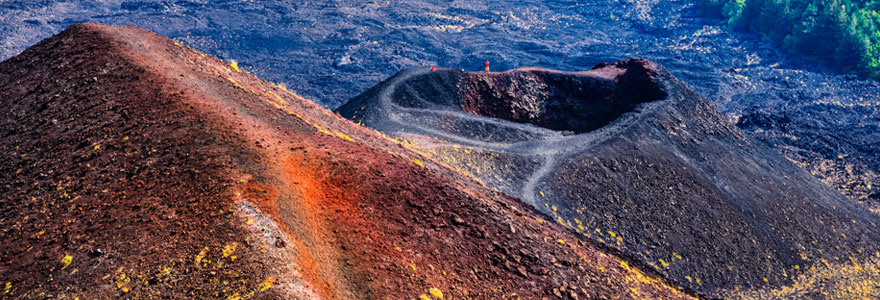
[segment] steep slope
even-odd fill
[[[880,248],[880,232],[877,217],[824,184],[762,144],[745,136],[711,105],[655,63],[634,59],[611,64],[601,64],[587,72],[567,72],[530,68],[498,73],[419,68],[405,70],[338,108],[339,114],[396,138],[408,140],[412,148],[470,174],[498,190],[520,198],[572,230],[636,257],[677,282],[713,297],[751,297],[774,294],[776,289],[818,294],[850,290],[849,296],[863,296],[880,285],[876,271],[865,271],[847,278],[842,271],[854,263],[876,266]],[[869,285],[872,289],[849,289],[850,280]]]
[[[0,151],[7,154],[0,164],[0,207],[0,289],[5,298],[105,299],[110,298],[333,299],[444,299],[551,298],[692,299],[634,262],[542,219],[536,211],[429,160],[285,90],[242,72],[238,68],[143,29],[82,24],[73,26],[0,65]]]

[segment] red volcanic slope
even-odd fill
[[[79,24],[0,64],[0,149],[5,157],[0,163],[0,247],[0,294],[12,298],[105,299],[109,298],[322,299],[550,299],[563,298],[678,299],[691,298],[624,259],[584,240],[551,222],[542,222],[539,214],[515,200],[492,191],[285,90],[240,71],[236,67],[143,29]]]

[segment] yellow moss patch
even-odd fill
[[[228,257],[233,254],[236,249],[237,245],[236,243],[230,243],[225,245],[223,250],[222,252],[222,256],[224,257]]]
[[[443,295],[442,291],[437,288],[435,288],[433,287],[429,289],[429,293],[438,299],[443,299]]]
[[[264,281],[260,283],[259,287],[260,291],[265,291],[272,287],[272,286],[276,280],[277,279],[273,276],[268,276]]]
[[[280,101],[280,103],[286,104],[289,103],[285,100],[279,95],[271,91],[268,91],[269,94],[274,97]]]
[[[240,72],[240,70],[239,68],[236,60],[230,60],[230,67],[237,72]]]
[[[246,90],[242,85],[237,82],[237,81],[230,77],[226,77],[227,80],[234,84],[234,86],[235,86],[243,90]]]
[[[670,264],[661,258],[660,260],[659,258],[659,262],[664,268],[668,268],[670,265]]]
[[[619,261],[620,265],[624,268],[628,270],[630,270],[630,266],[629,266],[628,262],[624,261],[620,260],[622,261]]]
[[[750,290],[740,290],[734,289],[723,292],[724,298],[746,300],[793,299],[807,299],[818,290],[822,290],[825,299],[880,299],[880,252],[873,256],[857,262],[855,258],[850,258],[851,263],[830,263],[823,260],[810,268],[802,267],[804,273],[791,278],[794,282],[786,286],[772,286]],[[768,282],[767,278],[762,278],[763,282]]]
[[[66,254],[61,260],[62,265],[62,269],[63,269],[69,266],[72,262],[73,257],[71,256]]]
[[[199,252],[195,258],[195,261],[196,265],[200,266],[202,265],[202,261],[210,249],[209,247],[205,247]]]
[[[160,278],[164,278],[170,276],[172,269],[167,267],[163,267],[161,271],[159,272],[158,277]]]
[[[418,159],[414,159],[416,158],[412,159],[412,163],[413,162],[418,165],[422,167],[424,167],[424,165],[422,161]]]
[[[132,278],[128,277],[125,273],[122,273],[122,268],[121,268],[116,272],[119,272],[115,279],[115,284],[117,288],[122,290],[125,293],[129,292],[128,291],[127,284],[130,283],[131,279]]]
[[[334,135],[340,138],[347,140],[353,140],[348,135],[338,132],[333,131]]]

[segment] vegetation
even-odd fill
[[[751,31],[763,34],[790,51],[809,57],[845,73],[854,74],[873,79],[880,79],[880,4],[880,0],[701,0],[703,15],[724,18],[732,29]]]

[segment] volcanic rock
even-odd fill
[[[238,70],[227,63],[150,32],[136,28],[78,24],[0,64],[0,150],[5,154],[0,166],[0,281],[3,299],[213,298],[226,299],[460,299],[543,298],[547,292],[569,282],[596,297],[693,299],[630,258],[586,240],[556,224],[544,220],[538,212],[401,146],[393,141],[342,118],[286,90]],[[531,252],[532,258],[495,266],[491,258]],[[457,217],[463,226],[442,226]]]

